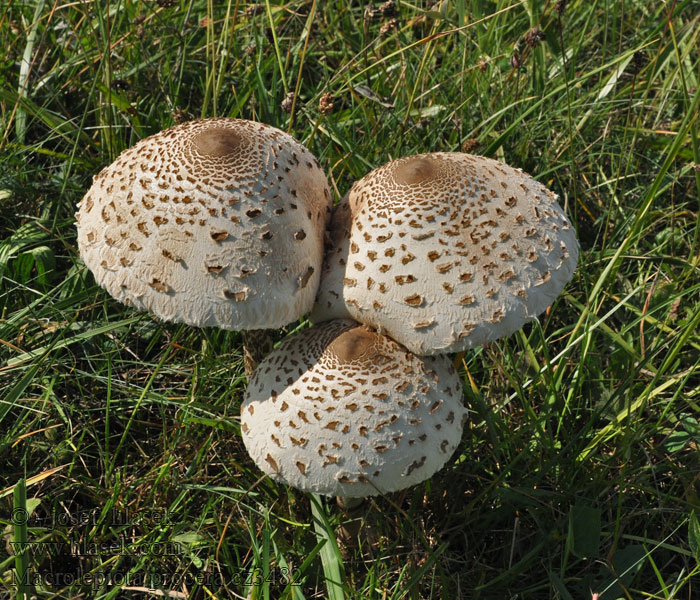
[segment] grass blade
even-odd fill
[[[45,0],[39,0],[36,4],[32,23],[30,27],[28,36],[20,66],[20,70],[18,86],[18,100],[27,94],[28,81],[30,72],[33,62],[33,57],[39,23],[44,8]],[[16,106],[17,113],[15,122],[17,139],[20,144],[24,144],[27,122],[27,112],[22,104],[18,103]]]
[[[14,527],[13,546],[15,553],[15,567],[18,587],[17,592],[17,598],[20,600],[29,600],[31,590],[29,584],[29,556],[27,523],[28,513],[27,509],[26,482],[22,477],[15,486],[13,497],[13,521]]]
[[[342,583],[342,560],[333,529],[325,512],[321,497],[315,494],[310,494],[311,505],[314,524],[314,528],[317,534],[325,543],[320,552],[328,593],[329,600],[344,600],[345,596],[343,590]]]

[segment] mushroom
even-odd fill
[[[191,121],[160,132],[135,144],[99,173],[78,206],[77,223],[80,255],[98,283],[120,302],[150,312],[165,320],[237,330],[256,330],[280,327],[303,316],[312,306],[319,282],[323,248],[323,238],[332,202],[326,177],[313,155],[289,135],[273,127],[245,120],[218,118]]]
[[[331,222],[332,245],[327,251],[318,298],[311,315],[313,322],[350,317],[377,328],[416,354],[450,353],[465,350],[513,333],[547,308],[571,277],[578,261],[578,244],[571,224],[556,200],[556,195],[520,170],[488,158],[460,153],[432,153],[397,159],[377,169],[355,183],[336,209]]]
[[[427,479],[444,465],[459,443],[467,412],[462,402],[462,384],[448,357],[417,357],[389,338],[351,320],[332,320],[300,332],[288,338],[260,362],[249,384],[241,409],[241,431],[246,448],[258,467],[274,479],[308,492],[352,498],[362,497],[399,490]]]

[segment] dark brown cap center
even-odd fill
[[[431,179],[438,173],[438,166],[435,160],[427,157],[416,157],[401,162],[394,168],[393,175],[397,184],[402,185],[415,185]]]
[[[198,153],[205,156],[222,157],[241,152],[241,147],[246,145],[246,139],[237,132],[229,128],[210,128],[194,136],[193,141],[194,147]]]
[[[374,346],[377,335],[359,326],[342,333],[330,344],[329,348],[330,352],[336,356],[341,363],[353,362],[369,351]]]

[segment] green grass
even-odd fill
[[[0,597],[18,593],[14,567],[28,561],[37,598],[143,599],[151,582],[176,598],[558,598],[695,598],[700,586],[700,232],[699,57],[700,19],[695,2],[583,1],[514,1],[397,2],[397,27],[384,33],[389,19],[348,1],[264,3],[257,10],[234,0],[178,0],[169,9],[150,1],[63,3],[29,0],[0,6],[0,442],[0,522],[6,541],[27,534],[29,554],[16,557],[8,544],[0,552]],[[260,120],[290,132],[317,156],[339,197],[354,181],[391,158],[420,152],[470,149],[523,168],[557,193],[577,229],[583,251],[576,275],[552,309],[520,333],[466,354],[461,368],[471,417],[458,450],[442,471],[421,486],[370,501],[365,511],[366,531],[358,547],[335,547],[336,508],[262,477],[243,449],[237,416],[245,384],[239,333],[166,324],[118,305],[97,286],[78,258],[73,212],[95,173],[135,141],[186,118],[220,115]],[[320,115],[318,101],[327,92],[335,99],[333,113]],[[31,513],[24,529],[11,518],[18,506]],[[280,107],[289,92],[295,93],[291,114]],[[526,33],[536,26],[544,33],[539,43]],[[26,479],[26,499],[16,489]]]

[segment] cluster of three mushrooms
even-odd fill
[[[358,181],[336,210],[330,230],[331,246],[321,275],[324,234],[332,205],[327,181],[315,158],[290,136],[269,126],[235,119],[206,119],[171,128],[138,142],[98,175],[78,208],[78,239],[81,255],[99,283],[117,299],[167,320],[238,330],[278,328],[310,311],[320,282],[321,286],[313,320],[334,319],[291,337],[260,363],[250,382],[242,410],[243,440],[257,464],[276,479],[309,491],[354,497],[396,490],[423,480],[442,466],[459,442],[465,416],[459,379],[447,356],[417,356],[458,351],[510,333],[548,306],[571,275],[576,264],[577,246],[571,226],[550,192],[523,173],[489,159],[458,154],[433,154],[395,160]]]

